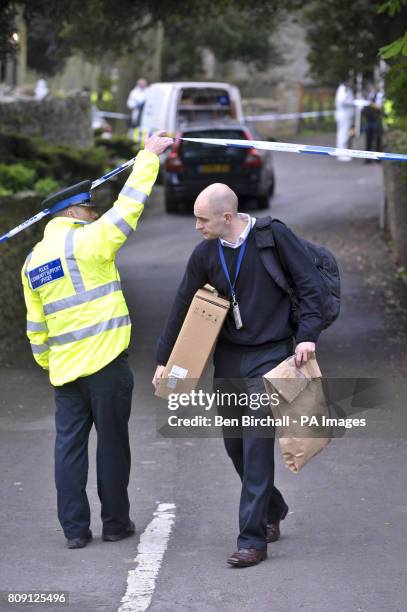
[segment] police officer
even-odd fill
[[[88,467],[88,437],[94,423],[97,434],[97,483],[105,541],[117,541],[134,534],[135,527],[129,516],[128,486],[130,469],[130,452],[128,430],[133,382],[133,377],[127,362],[127,349],[130,341],[131,323],[115,262],[116,254],[134,230],[157,177],[159,166],[159,156],[173,141],[161,132],[150,138],[137,156],[133,170],[112,208],[99,219],[90,195],[91,181],[85,181],[49,197],[44,203],[47,208],[59,202],[64,206],[46,226],[43,238],[28,256],[22,269],[22,279],[27,310],[27,332],[34,358],[41,367],[49,371],[50,380],[55,390],[56,413],[55,476],[57,492],[58,517],[64,531],[68,548],[83,548],[91,540],[90,511],[86,490]]]

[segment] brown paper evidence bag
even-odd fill
[[[293,473],[298,473],[310,459],[322,450],[331,440],[331,426],[324,424],[325,418],[329,418],[328,406],[324,395],[320,370],[315,355],[299,368],[295,366],[295,357],[291,356],[263,376],[264,383],[268,394],[279,393],[279,404],[272,408],[275,419],[282,419],[283,423],[288,421],[283,416],[288,416],[289,425],[282,427],[277,427],[277,434],[281,451],[286,465]],[[304,423],[305,419],[300,417],[317,417],[311,421],[317,421],[318,425]]]

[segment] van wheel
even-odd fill
[[[171,197],[168,193],[165,193],[165,209],[167,213],[175,213],[179,211],[178,202],[175,198]]]

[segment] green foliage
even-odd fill
[[[15,192],[21,191],[32,188],[35,175],[35,170],[31,169],[20,163],[10,165],[0,164],[0,184],[2,188],[8,191]]]
[[[142,0],[60,0],[56,2],[46,2],[38,0],[4,0],[0,4],[0,59],[13,52],[10,36],[18,5],[30,25],[28,40],[28,59],[31,66],[44,74],[54,74],[74,52],[82,52],[88,60],[98,61],[107,54],[117,57],[125,53],[137,54],[141,36],[146,31],[153,31],[159,23],[163,25],[168,43],[181,48],[179,35],[187,42],[188,50],[193,50],[194,45],[212,45],[216,55],[223,59],[241,59],[245,61],[265,61],[270,50],[269,37],[288,3],[281,0],[263,2],[256,0],[193,0],[184,3],[177,0],[153,0],[149,2]],[[183,63],[184,56],[178,55],[177,60]]]
[[[54,181],[59,186],[66,186],[79,181],[91,178],[96,178],[103,175],[108,167],[112,164],[111,160],[112,156],[106,148],[98,147],[93,147],[85,149],[76,149],[62,145],[52,145],[39,139],[30,139],[24,136],[16,135],[6,135],[0,134],[0,158],[2,162],[1,168],[23,168],[24,176],[28,176],[27,171],[31,177],[28,183],[23,185],[18,182],[12,186],[2,180],[2,175],[0,175],[0,184],[5,188],[10,188],[15,192],[28,187],[33,188],[34,179],[38,180],[40,187],[36,184],[35,188],[38,192],[43,188],[51,185],[50,180]],[[11,171],[5,171],[8,177]]]
[[[402,154],[407,154],[407,122],[405,119],[404,125],[402,124],[393,128],[387,132],[386,137],[386,150],[392,151],[396,151]]]
[[[7,163],[16,163],[21,159],[31,159],[36,153],[36,147],[33,140],[25,136],[18,134],[0,134],[0,161]]]
[[[78,181],[85,180],[91,177],[103,175],[107,158],[105,151],[94,147],[86,149],[75,149],[62,145],[54,145],[42,144],[38,149],[37,155],[39,161],[46,163],[48,168],[48,174],[54,178],[63,182]]]
[[[10,189],[8,189],[0,185],[0,197],[3,196],[8,196],[13,194],[13,191]]]
[[[405,117],[407,120],[407,106],[406,102],[407,98],[407,59],[403,58],[393,65],[386,75],[386,94],[393,104],[393,110],[397,118],[398,117]]]
[[[60,189],[60,184],[55,180],[49,177],[40,179],[35,183],[34,188],[36,192],[43,195],[47,195]]]
[[[193,36],[186,36],[185,32],[190,31],[191,26],[190,19],[179,19],[164,31],[164,41],[162,57],[163,78],[167,80],[177,80],[198,78],[204,75],[202,68],[202,49],[210,49],[218,61],[240,60],[250,65],[255,69],[261,69],[270,64],[276,65],[282,62],[282,55],[272,41],[272,33],[282,21],[283,14],[280,2],[274,3],[264,3],[263,7],[253,7],[254,3],[250,3],[236,10],[236,6],[225,6],[220,10],[214,12],[210,10],[201,24],[193,27]]]
[[[407,12],[402,0],[402,12],[396,16],[392,16],[385,13],[378,14],[379,7],[383,4],[382,0],[314,0],[305,6],[303,13],[303,19],[307,29],[307,39],[310,46],[310,52],[308,58],[313,76],[322,84],[334,86],[348,77],[349,73],[361,72],[370,75],[377,64],[377,53],[378,47],[386,45],[393,39],[404,34]]]
[[[135,156],[139,150],[138,144],[134,142],[126,136],[115,135],[108,139],[99,137],[95,138],[95,145],[100,148],[105,149],[108,155],[117,159],[123,159],[127,160]]]
[[[407,0],[387,0],[378,7],[378,14],[384,13],[388,13],[392,18],[401,11],[404,6],[407,6]]]
[[[407,95],[407,58],[407,30],[403,36],[398,38],[389,44],[380,48],[379,52],[384,59],[390,59],[391,63],[391,67],[386,76],[386,95],[391,100],[395,117],[394,126],[404,131],[407,127],[407,107],[406,103]],[[387,0],[379,9],[381,13],[386,12],[392,16],[405,23],[407,0]]]
[[[401,54],[402,55],[407,56],[407,30],[403,36],[397,39],[391,43],[380,48],[379,52],[384,59],[389,59]]]

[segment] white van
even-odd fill
[[[148,130],[163,129],[172,134],[190,125],[200,123],[237,121],[242,123],[243,117],[240,92],[237,87],[227,83],[217,82],[162,82],[151,84],[148,89],[145,103],[141,115],[140,128]]]

